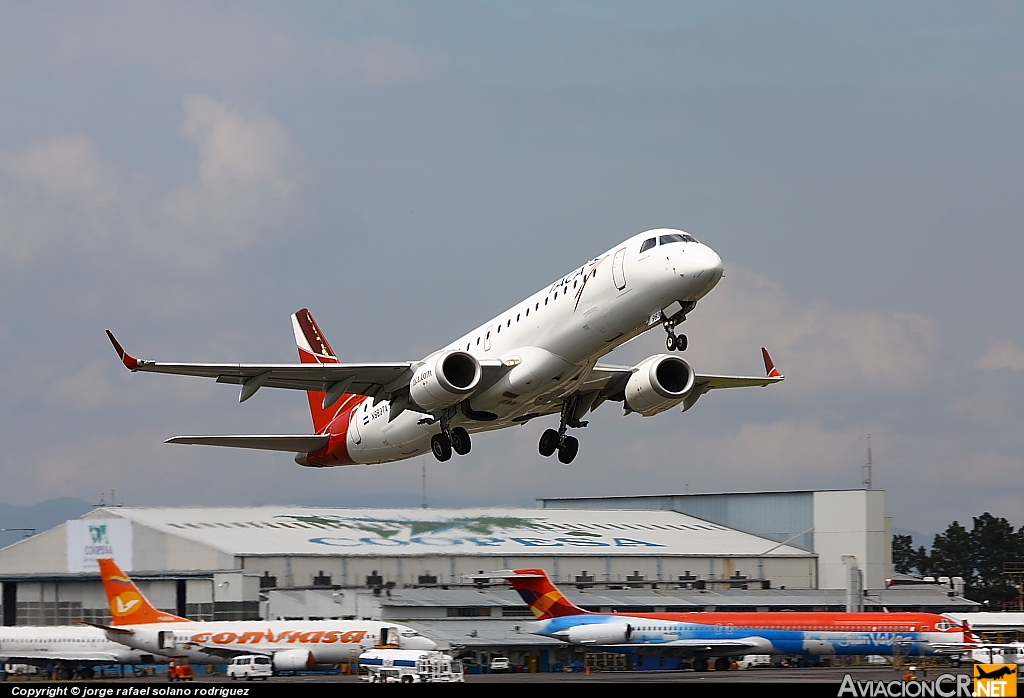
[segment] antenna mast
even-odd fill
[[[863,475],[863,484],[867,490],[872,490],[872,459],[871,436],[869,433],[867,436],[867,463],[862,467]]]
[[[421,508],[426,509],[428,508],[427,498],[426,481],[426,468],[425,466],[426,462],[426,458],[421,458],[422,478],[422,499]]]

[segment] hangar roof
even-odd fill
[[[673,511],[581,510],[506,508],[444,509],[371,509],[280,506],[234,508],[147,508],[113,507],[96,509],[84,518],[122,517],[172,536],[191,540],[232,555],[262,556],[271,555],[390,556],[459,555],[514,556],[553,555],[740,557],[813,557],[813,553]]]

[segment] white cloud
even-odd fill
[[[0,252],[5,264],[22,264],[51,249],[62,255],[80,255],[87,251],[96,252],[104,265],[130,265],[134,255],[181,267],[208,267],[217,263],[224,251],[241,249],[253,243],[298,194],[301,179],[295,152],[286,129],[271,117],[256,110],[245,112],[203,95],[186,96],[181,134],[199,148],[196,177],[161,196],[140,174],[125,178],[100,152],[91,138],[83,135],[55,137],[13,154],[0,153]],[[90,259],[80,256],[78,264]]]
[[[25,187],[37,190],[45,196],[49,202],[56,204],[70,204],[85,210],[108,208],[113,205],[118,194],[118,174],[115,168],[103,160],[93,141],[84,135],[55,138],[35,145],[23,152],[6,158],[5,169]]]
[[[979,370],[994,371],[1005,369],[1010,369],[1019,371],[1024,370],[1024,352],[1011,342],[1000,340],[995,340],[989,346],[986,354],[977,361],[976,366]]]

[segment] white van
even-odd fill
[[[260,678],[264,680],[273,675],[273,669],[271,660],[269,657],[261,655],[244,655],[233,658],[228,665],[226,673],[233,681],[241,677],[251,681],[254,678]]]
[[[359,658],[359,670],[367,672],[363,679],[375,683],[443,683],[460,682],[464,680],[461,662],[446,654],[436,651],[388,649],[373,649],[362,653]]]

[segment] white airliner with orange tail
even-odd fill
[[[101,626],[110,640],[147,652],[167,656],[186,656],[190,662],[205,663],[240,655],[258,654],[270,657],[275,671],[295,671],[308,669],[318,665],[355,661],[360,653],[373,647],[390,646],[406,649],[435,650],[436,643],[404,625],[367,620],[280,621],[193,621],[160,611],[153,606],[112,559],[98,559],[100,570],[113,619],[111,626]]]
[[[249,399],[263,386],[307,391],[316,434],[304,435],[180,436],[167,442],[299,452],[295,459],[301,465],[318,467],[398,461],[431,451],[439,461],[471,451],[470,433],[519,425],[541,416],[560,414],[559,429],[546,429],[539,443],[540,453],[570,464],[578,452],[579,442],[565,431],[587,425],[583,417],[607,400],[623,402],[625,414],[654,415],[680,405],[685,412],[709,389],[762,386],[784,380],[763,348],[766,376],[754,377],[697,374],[686,361],[674,354],[657,354],[632,367],[598,364],[602,356],[659,324],[666,330],[668,351],[685,350],[688,340],[674,330],[723,276],[722,260],[714,251],[682,231],[658,228],[635,236],[577,268],[515,306],[422,360],[357,364],[341,362],[306,308],[293,314],[292,321],[301,364],[179,364],[141,360],[125,352],[110,331],[106,332],[126,367],[133,371],[199,376],[241,385],[240,402]]]

